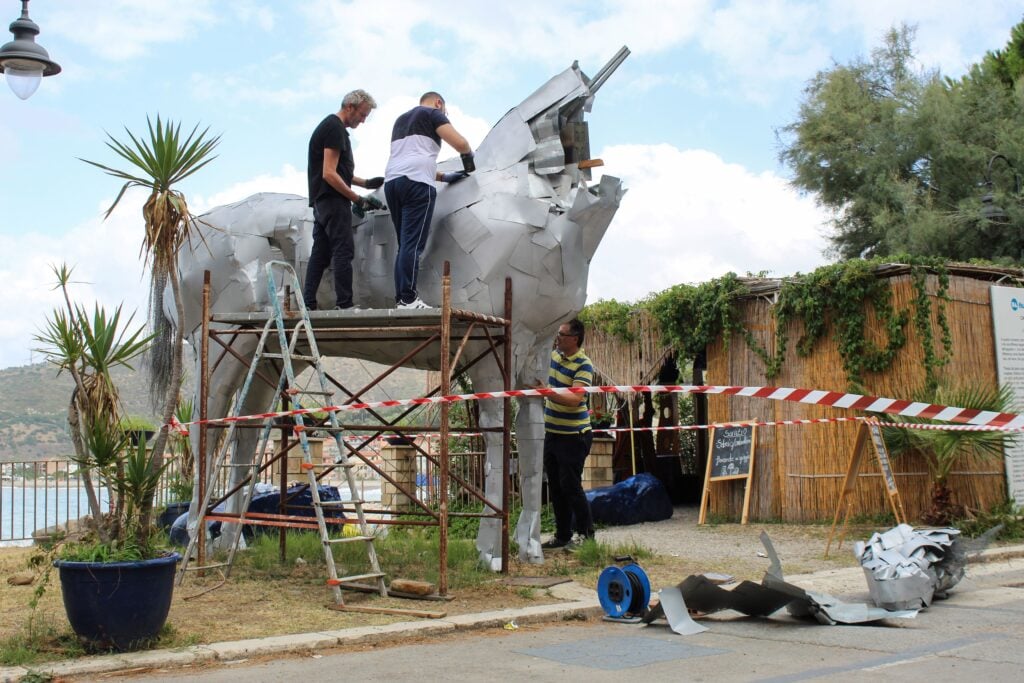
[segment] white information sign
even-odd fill
[[[992,286],[990,290],[998,381],[1012,388],[1017,410],[1024,410],[1024,289],[1012,287]],[[1008,492],[1018,505],[1024,504],[1024,439],[1018,439],[1017,443],[1005,449],[1005,461]]]

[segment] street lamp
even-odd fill
[[[1009,220],[1009,216],[1004,209],[996,204],[993,192],[992,171],[994,162],[999,159],[1005,162],[1013,174],[1015,184],[1014,191],[1015,195],[1019,195],[1021,191],[1021,178],[1012,162],[1002,154],[995,154],[990,159],[987,165],[984,184],[985,192],[981,198],[981,216],[992,223],[1005,223]]]
[[[47,51],[35,42],[35,36],[40,33],[39,26],[28,17],[28,0],[22,0],[21,16],[10,24],[9,28],[15,39],[0,47],[0,73],[4,73],[10,89],[21,99],[27,99],[37,90],[43,76],[51,76],[60,72],[61,68],[57,63],[50,60]]]

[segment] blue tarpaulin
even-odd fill
[[[301,506],[297,509],[289,508],[287,514],[312,517],[316,516],[312,507],[312,496],[308,485],[293,485],[287,490],[286,497],[289,506]],[[268,513],[279,513],[280,495],[277,489],[268,491],[254,495],[249,507],[249,512]],[[184,546],[188,545],[187,518],[187,503],[182,503],[186,512],[177,517],[169,531],[171,543]],[[341,497],[337,486],[318,486],[320,501],[340,501]],[[220,534],[221,521],[207,522],[208,531],[211,538],[217,538]],[[324,518],[345,518],[344,513],[339,510],[325,510]],[[243,528],[247,538],[252,538],[253,528],[247,525]],[[224,511],[224,503],[215,508],[215,512]]]
[[[592,490],[586,492],[594,523],[608,525],[628,525],[651,521],[657,521],[672,518],[673,506],[669,495],[662,482],[652,474],[640,473],[611,486]]]

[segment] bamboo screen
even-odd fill
[[[833,519],[860,424],[851,422],[795,426],[764,427],[758,430],[750,514],[752,520],[816,521]],[[809,357],[799,358],[794,348],[803,328],[801,323],[791,323],[786,357],[781,374],[769,381],[764,375],[764,364],[738,335],[726,347],[721,341],[708,349],[707,383],[716,385],[779,386],[842,391],[849,389],[840,354],[831,335],[818,341]],[[997,383],[988,281],[951,274],[946,310],[953,339],[953,353],[943,373],[955,383]],[[710,395],[709,422],[755,419],[769,421],[856,415],[851,411],[781,401]],[[911,322],[906,326],[908,340],[888,371],[863,377],[867,394],[909,400],[924,381],[923,354],[918,333]],[[1002,461],[965,462],[949,480],[956,502],[974,509],[987,508],[1006,499],[1005,474]],[[908,518],[915,522],[931,497],[926,465],[919,455],[892,457],[897,484]],[[853,499],[853,515],[887,513],[888,501],[873,454],[867,454]],[[762,297],[746,300],[741,318],[771,355],[775,350],[775,330],[770,301]],[[717,483],[712,490],[712,513],[738,519],[742,508],[743,483]],[[909,308],[915,291],[908,274],[890,278],[895,310]],[[884,333],[868,310],[866,336],[873,341],[884,344]],[[941,331],[935,321],[936,299],[932,296],[932,325],[937,351],[941,353]],[[928,292],[933,295],[938,281],[929,275]]]
[[[660,330],[654,318],[646,311],[639,310],[631,317],[629,330],[633,338],[629,343],[610,333],[591,327],[586,330],[584,349],[602,377],[609,382],[616,385],[630,385],[651,381],[651,377],[659,371],[667,350],[660,338]]]

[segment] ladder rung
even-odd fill
[[[329,396],[333,395],[333,392],[329,391],[303,390],[299,390],[289,395],[314,395]]]
[[[373,573],[341,577],[334,579],[328,579],[327,584],[333,586],[341,585],[348,582],[352,582],[364,579],[375,578],[381,578],[385,576],[385,573],[381,572]]]
[[[229,563],[223,562],[224,563],[219,563],[204,565],[200,566],[192,564],[189,565],[184,568],[185,571],[197,571],[208,570],[228,566]]]
[[[297,354],[288,354],[288,358],[294,360],[296,359],[314,362],[318,361],[318,357],[314,356]],[[263,358],[280,359],[284,359],[286,354],[266,352],[262,354]]]
[[[358,499],[352,499],[354,500],[342,501],[321,501],[320,505],[324,507],[340,507],[350,505],[360,504],[364,504],[369,501]]]
[[[334,539],[330,539],[326,542],[329,544],[336,544],[363,541],[371,541],[375,540],[375,536],[365,536],[360,535],[356,536],[351,536]]]

